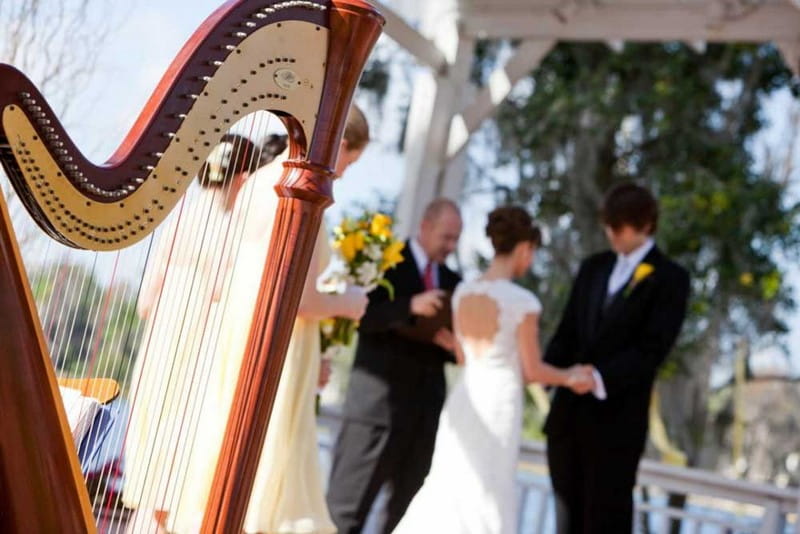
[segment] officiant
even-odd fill
[[[359,327],[359,340],[344,406],[342,427],[335,445],[327,500],[331,515],[340,534],[361,532],[374,500],[383,485],[388,483],[390,494],[384,516],[383,532],[392,532],[429,471],[440,413],[446,396],[444,364],[455,361],[449,302],[451,294],[461,278],[444,264],[447,257],[455,251],[462,228],[462,219],[457,205],[449,199],[437,199],[427,206],[417,235],[406,243],[403,261],[385,276],[395,289],[393,300],[385,288],[379,287],[369,295],[369,305]]]

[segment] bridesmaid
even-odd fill
[[[331,255],[326,228],[322,225],[317,238],[277,392],[245,523],[245,533],[336,533],[325,502],[317,448],[317,433],[314,404],[320,378],[321,358],[319,320],[335,316],[358,320],[363,315],[368,301],[363,288],[351,287],[341,294],[326,294],[316,290],[317,279],[327,266]],[[266,260],[268,246],[277,207],[277,197],[273,188],[282,173],[282,163],[286,156],[286,152],[258,171],[248,182],[237,200],[237,208],[245,212],[242,245],[227,277],[230,285],[222,321],[219,350],[219,367],[212,375],[215,381],[206,400],[200,438],[204,444],[203,451],[197,450],[174,525],[175,532],[194,532],[199,528],[212,481],[221,443],[254,311],[256,292]],[[335,170],[338,177],[361,156],[369,140],[369,127],[363,112],[355,106],[350,111]]]
[[[226,135],[211,153],[199,174],[199,187],[191,190],[172,216],[157,240],[155,250],[148,262],[140,291],[137,310],[145,324],[129,390],[131,408],[130,423],[124,446],[125,470],[122,503],[136,511],[128,522],[128,532],[157,531],[171,508],[182,485],[197,418],[192,416],[192,407],[202,397],[210,359],[206,326],[213,313],[214,294],[219,291],[214,282],[230,248],[230,240],[226,238],[236,195],[247,176],[247,171],[257,149],[247,138],[236,135]]]

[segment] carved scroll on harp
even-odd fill
[[[331,178],[346,116],[358,78],[384,20],[363,0],[231,0],[211,16],[183,48],[117,152],[103,166],[90,163],[74,144],[41,94],[19,70],[0,64],[0,161],[19,198],[42,230],[56,240],[71,247],[100,251],[123,249],[149,235],[176,205],[220,137],[242,116],[264,109],[280,117],[290,137],[290,160],[277,187],[281,201],[271,247],[281,250],[266,266],[237,395],[236,411],[254,391],[258,394],[255,411],[247,409],[246,424],[226,434],[234,461],[219,463],[217,493],[210,498],[204,522],[203,532],[239,532],[255,469],[252,459],[263,437],[322,211],[331,201]],[[59,395],[58,386],[4,200],[0,197],[0,314],[0,406],[4,432],[0,433],[0,531],[81,533],[95,531],[88,497]]]

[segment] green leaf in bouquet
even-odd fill
[[[389,295],[389,299],[393,301],[395,296],[395,291],[392,283],[388,279],[382,278],[378,280],[377,284],[387,290]]]

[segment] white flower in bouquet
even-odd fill
[[[321,330],[324,335],[329,336],[333,334],[334,330],[334,325],[330,322],[322,322],[321,325]]]
[[[384,253],[383,248],[380,244],[372,244],[367,246],[365,252],[367,257],[371,260],[378,262],[382,261]]]
[[[377,279],[381,273],[380,272],[377,263],[371,262],[365,262],[358,267],[356,272],[358,285],[369,289],[373,289]]]

